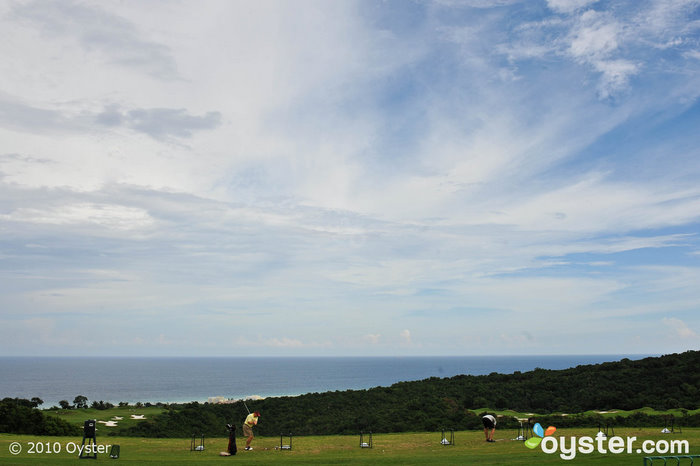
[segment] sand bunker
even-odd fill
[[[97,421],[100,423],[105,425],[105,427],[117,427],[117,422],[115,421],[109,420],[111,421]]]

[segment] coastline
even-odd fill
[[[39,398],[44,399],[43,409],[58,405],[59,400],[71,402],[76,395],[86,396],[90,402],[102,400],[116,405],[120,402],[162,404],[199,402],[206,403],[210,397],[223,397],[227,399],[240,399],[255,395],[266,398],[294,396],[330,391],[359,390],[434,377],[444,378],[459,375],[483,375],[495,372],[504,374],[538,368],[558,370],[581,365],[616,361],[624,358],[640,359],[653,355],[518,355],[514,356],[378,357],[288,357],[282,358],[260,357],[243,358],[161,357],[0,357],[0,373],[13,374],[0,380],[0,397]]]

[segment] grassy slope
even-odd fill
[[[137,408],[133,407],[116,407],[105,410],[99,410],[90,408],[84,409],[62,410],[44,410],[44,415],[55,416],[82,427],[85,420],[91,419],[95,419],[99,421],[108,421],[115,417],[121,417],[124,419],[116,422],[118,422],[119,427],[129,427],[137,424],[140,420],[131,419],[131,415],[143,415],[148,419],[152,418],[158,414],[162,413],[164,409],[157,406]],[[108,430],[110,427],[105,427],[98,424],[98,429]]]
[[[143,464],[194,464],[227,461],[243,464],[374,464],[399,464],[403,465],[434,464],[452,465],[457,464],[502,465],[561,464],[562,460],[557,454],[547,455],[538,449],[530,450],[518,441],[505,440],[490,444],[484,442],[482,431],[455,432],[455,446],[440,446],[440,433],[374,434],[373,439],[374,449],[359,449],[359,436],[332,436],[294,437],[292,451],[278,451],[273,448],[279,444],[279,438],[256,438],[253,452],[240,451],[234,458],[222,458],[217,454],[227,446],[227,438],[205,439],[205,452],[190,452],[190,439],[151,439],[108,437],[98,437],[99,444],[120,444],[121,450],[120,463]],[[40,437],[0,434],[0,464],[75,464],[76,456],[63,452],[59,454],[27,454],[28,442],[60,442],[63,446],[70,442],[81,443],[82,438]],[[639,444],[645,439],[689,440],[691,454],[700,455],[700,429],[684,429],[682,434],[662,435],[657,428],[631,429],[615,432],[620,437],[636,436]],[[623,464],[641,465],[644,454],[605,455],[594,453],[587,455],[579,455],[574,459],[576,465]],[[597,430],[589,429],[560,429],[555,436],[594,436]],[[10,442],[21,442],[24,452],[16,456],[9,455]],[[497,431],[497,438],[509,439],[515,436],[515,431]],[[113,461],[106,455],[98,455],[98,462]],[[238,438],[239,449],[243,441]]]
[[[131,419],[131,415],[144,415],[149,419],[164,411],[163,408],[153,406],[140,408],[128,407],[117,407],[106,410],[97,410],[92,408],[77,410],[44,411],[45,414],[55,416],[77,425],[82,426],[84,421],[88,419],[96,419],[99,421],[110,421],[114,416],[124,418],[118,422],[119,427],[130,427],[140,421]],[[601,414],[602,417],[628,416],[636,412],[641,412],[652,415],[663,414],[672,414],[678,418],[682,417],[681,409],[664,411],[657,411],[650,408],[643,408],[631,411],[613,410]],[[503,416],[520,418],[537,417],[537,414],[516,412],[511,410],[496,410],[485,408],[481,410],[473,410],[476,414],[486,411],[498,414]],[[104,433],[108,432],[112,428],[97,424],[99,429]],[[688,415],[700,413],[700,409],[687,411]],[[599,414],[595,411],[588,411],[582,414],[593,415]]]

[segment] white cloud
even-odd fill
[[[279,347],[300,347],[304,345],[300,340],[291,338],[284,337],[282,338],[276,338],[265,340],[264,344],[268,346]]]
[[[434,0],[435,3],[446,6],[453,7],[461,7],[484,8],[491,8],[505,6],[512,4],[521,2],[523,0]]]
[[[108,12],[99,6],[69,1],[44,1],[17,4],[11,12],[11,16],[18,21],[33,23],[42,33],[52,40],[59,38],[69,41],[76,40],[86,53],[99,53],[102,60],[127,66],[143,68],[148,73],[163,79],[173,79],[177,77],[177,70],[171,49],[146,37],[144,31],[140,31],[135,25],[124,18]]]
[[[576,27],[572,30],[570,40],[570,53],[576,58],[588,61],[592,61],[609,56],[618,49],[618,38],[621,28],[619,24],[607,15],[590,10],[582,14],[579,18]]]
[[[695,51],[697,28],[686,14],[695,4],[665,4],[673,11],[663,12],[650,5],[609,7],[603,2],[549,1],[551,12],[526,2],[481,1],[367,5],[342,2],[252,2],[165,3],[149,10],[137,2],[21,2],[0,6],[0,25],[6,33],[0,47],[0,250],[0,313],[49,317],[68,326],[82,316],[129,315],[124,331],[161,325],[163,316],[203,315],[208,326],[192,329],[171,318],[159,328],[171,343],[193,331],[188,343],[201,353],[253,347],[265,354],[359,351],[370,343],[385,352],[441,351],[447,333],[456,353],[485,351],[483,345],[462,336],[460,327],[445,329],[438,316],[488,324],[484,315],[495,314],[503,326],[492,337],[541,349],[545,341],[530,315],[544,318],[560,336],[573,327],[585,336],[612,325],[608,316],[635,317],[657,313],[665,302],[684,313],[698,301],[693,267],[662,267],[645,257],[665,249],[687,257],[698,250],[694,225],[700,220],[699,161],[690,108],[698,94]],[[404,327],[421,329],[419,346]],[[266,328],[265,336],[249,337],[246,329]],[[154,347],[147,334],[136,334],[145,347]],[[308,322],[324,326],[322,340]],[[571,342],[572,352],[588,348]]]
[[[135,131],[142,132],[158,139],[170,137],[183,137],[188,138],[192,136],[193,131],[216,128],[220,124],[221,116],[220,112],[210,112],[202,116],[189,115],[185,109],[168,109],[164,108],[148,109],[132,109],[125,112],[112,106],[95,116],[96,123],[112,128],[123,125]]]
[[[630,78],[639,72],[639,65],[626,60],[593,61],[594,68],[602,74],[600,89],[600,93],[602,97],[606,98],[620,90],[627,88]]]
[[[679,319],[673,317],[669,318],[663,318],[662,320],[663,324],[673,330],[674,336],[682,339],[697,338],[698,334],[688,327],[686,323]]]
[[[696,60],[700,60],[700,51],[696,50],[690,50],[685,52],[684,51],[684,56]]]
[[[112,229],[123,230],[143,229],[153,227],[155,222],[144,209],[120,205],[106,204],[77,203],[60,205],[53,209],[20,208],[8,214],[0,214],[0,219],[16,222],[25,222],[39,224],[65,225],[70,224],[93,224]]]
[[[548,7],[557,12],[564,13],[572,13],[577,10],[587,7],[598,2],[600,0],[547,0]]]
[[[578,17],[568,39],[569,43],[569,53],[578,61],[589,65],[602,74],[600,89],[601,96],[605,98],[627,87],[630,77],[638,73],[640,69],[640,65],[628,59],[618,58],[621,42],[630,41],[629,37],[624,37],[624,28],[618,21],[607,14],[600,13],[589,9]]]
[[[503,206],[504,214],[492,215],[490,220],[495,223],[511,224],[523,229],[533,229],[589,231],[627,231],[632,229],[655,228],[695,221],[699,217],[700,199],[697,193],[691,193],[683,189],[664,192],[653,192],[653,186],[621,183],[607,180],[599,174],[591,173],[588,178],[529,198],[522,203],[516,201],[511,206]]]

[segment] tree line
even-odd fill
[[[15,398],[5,398],[0,401],[0,432],[5,433],[64,436],[78,435],[82,432],[81,428],[55,416],[46,415],[37,407],[44,402],[40,399],[35,397],[30,400]]]
[[[511,410],[540,413],[538,420],[561,426],[596,426],[603,421],[600,416],[576,414],[592,410],[631,410],[647,407],[663,410],[682,408],[690,411],[700,407],[700,351],[689,351],[684,353],[641,359],[580,366],[563,370],[547,370],[539,368],[529,372],[508,374],[493,373],[481,376],[463,375],[447,378],[431,378],[419,381],[397,383],[389,387],[307,394],[302,396],[269,398],[247,402],[249,409],[262,412],[258,429],[260,435],[276,435],[292,431],[295,435],[350,434],[371,430],[375,432],[435,431],[444,428],[459,430],[480,428],[482,414],[488,410]],[[128,429],[121,434],[160,437],[186,437],[199,432],[209,435],[220,435],[226,423],[240,425],[248,412],[241,402],[230,404],[191,403],[183,405],[170,405],[164,413]],[[621,426],[663,426],[667,418],[638,413],[628,417],[619,416],[609,421]],[[685,416],[677,421],[687,425],[700,425],[700,415]],[[519,426],[515,418],[500,418],[499,425],[507,428]],[[569,413],[565,417],[551,413]]]
[[[442,428],[460,430],[481,428],[481,415],[488,411],[509,409],[521,412],[538,412],[537,421],[561,427],[587,426],[594,427],[603,422],[611,422],[619,426],[663,426],[669,419],[639,413],[629,416],[603,419],[598,415],[576,414],[594,410],[631,410],[646,407],[662,410],[675,409],[694,410],[700,407],[700,351],[689,351],[684,353],[648,358],[579,366],[562,370],[536,369],[532,371],[478,376],[463,375],[447,378],[434,377],[420,381],[402,382],[386,387],[307,394],[293,397],[279,397],[247,401],[248,409],[262,412],[257,432],[267,437],[289,432],[299,435],[355,434],[361,431],[383,432],[436,431]],[[128,428],[116,428],[109,431],[113,435],[156,437],[189,437],[194,433],[215,436],[226,435],[225,425],[231,423],[239,428],[248,412],[243,403],[214,404],[196,403],[162,405],[165,412]],[[21,416],[37,416],[36,401],[5,399],[0,406],[0,432],[16,432],[6,413],[6,409],[22,409]],[[700,415],[684,415],[676,421],[685,426],[700,426]],[[517,428],[519,422],[512,418],[499,418],[499,428]],[[73,408],[86,407],[88,400],[76,397]]]

